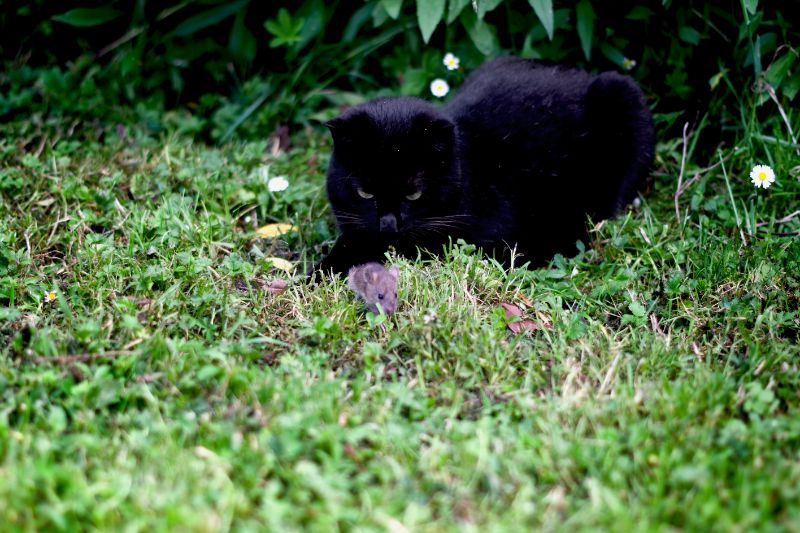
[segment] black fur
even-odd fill
[[[422,100],[408,97],[382,98],[354,107],[329,123],[335,144],[327,176],[327,193],[342,234],[330,254],[317,266],[324,271],[345,272],[353,265],[380,260],[390,245],[403,255],[415,255],[417,247],[439,253],[450,238],[462,238],[507,261],[512,247],[535,266],[556,254],[573,252],[576,240],[585,236],[587,214],[596,220],[614,215],[634,198],[652,163],[654,151],[652,119],[640,88],[630,78],[611,72],[593,75],[583,71],[508,57],[487,62],[471,75],[447,105],[441,109]]]

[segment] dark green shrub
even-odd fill
[[[249,0],[210,0],[155,2],[123,0],[87,3],[37,1],[6,6],[0,17],[0,51],[7,65],[0,83],[0,118],[13,119],[31,115],[101,118],[104,122],[130,120],[130,110],[143,101],[149,109],[189,108],[193,119],[180,122],[183,128],[219,141],[235,133],[244,137],[263,136],[278,124],[305,124],[325,119],[340,107],[380,93],[428,96],[430,80],[448,75],[441,62],[445,50],[461,58],[461,71],[448,74],[452,85],[488,57],[510,53],[528,57],[576,64],[595,70],[625,69],[642,83],[651,96],[661,124],[669,126],[683,113],[692,121],[710,108],[715,112],[752,94],[760,104],[770,99],[768,85],[787,107],[800,90],[800,60],[795,48],[800,30],[790,24],[791,5],[753,0],[633,2],[523,0],[384,0],[324,2],[320,0],[286,2],[281,6]]]

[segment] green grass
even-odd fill
[[[776,222],[799,208],[798,158],[781,121],[746,124],[739,145],[722,149],[731,196],[720,165],[701,173],[679,197],[679,218],[672,203],[681,161],[681,138],[660,144],[654,189],[637,208],[597,227],[576,258],[556,257],[546,269],[505,271],[464,244],[456,245],[441,262],[391,258],[401,268],[400,309],[390,320],[368,316],[341,280],[306,286],[300,274],[335,235],[322,188],[328,145],[314,134],[303,136],[292,152],[271,157],[265,143],[200,146],[181,136],[80,142],[7,127],[0,148],[0,518],[3,531],[42,530],[336,531],[551,530],[800,530],[800,350],[797,339],[800,328],[800,219]],[[514,336],[499,304],[515,303],[539,328]],[[779,182],[767,191],[753,189],[746,175],[760,161],[774,166]],[[299,229],[276,240],[253,239],[255,226],[288,221]],[[714,153],[705,161],[689,150],[684,182],[718,160]],[[264,177],[282,174],[291,180],[286,192],[269,193]],[[284,257],[298,266],[294,278],[273,267],[269,257]],[[267,290],[275,278],[291,281],[280,295]],[[57,291],[56,301],[44,302],[48,290]]]

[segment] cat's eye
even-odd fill
[[[362,198],[366,199],[370,199],[374,197],[374,195],[367,192],[360,188],[358,188],[357,191],[358,195]]]
[[[406,199],[410,201],[413,201],[419,199],[421,195],[421,191],[417,191],[413,193],[406,196]]]

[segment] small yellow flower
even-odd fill
[[[430,84],[430,89],[433,95],[437,97],[441,98],[447,95],[449,91],[449,85],[445,80],[441,79],[436,79]]]
[[[638,63],[634,60],[627,57],[623,58],[622,67],[627,71],[629,71],[633,69],[637,64]]]
[[[765,189],[775,182],[775,175],[773,169],[767,165],[755,165],[750,174],[751,181],[756,188],[761,187]]]
[[[54,291],[46,291],[44,295],[44,299],[45,303],[48,303],[54,301],[57,297],[57,293]]]
[[[445,66],[446,66],[448,70],[457,70],[460,65],[460,59],[453,54],[448,52],[444,57],[443,62]]]

